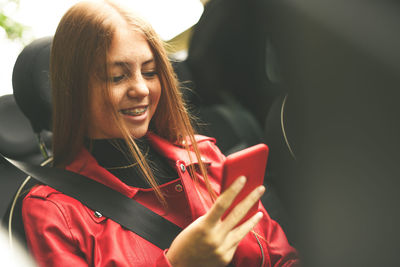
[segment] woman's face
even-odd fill
[[[116,32],[109,51],[107,61],[108,67],[111,77],[107,77],[111,82],[111,102],[118,108],[118,115],[122,117],[132,137],[139,138],[145,135],[148,130],[150,121],[156,110],[161,94],[161,86],[159,77],[156,71],[156,63],[149,45],[143,34],[137,31],[133,31],[126,27],[121,26]],[[90,116],[88,132],[88,136],[93,139],[114,138],[122,138],[122,134],[112,118],[112,111],[105,102],[100,91],[106,89],[107,79],[92,79],[91,83],[90,110]]]

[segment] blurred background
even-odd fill
[[[185,99],[202,122],[197,125],[199,132],[217,137],[217,143],[225,155],[259,142],[264,142],[271,148],[265,180],[267,191],[262,200],[272,218],[278,221],[285,230],[291,243],[299,249],[305,266],[398,266],[398,252],[400,248],[400,183],[399,166],[400,64],[400,7],[397,1],[381,0],[234,0],[130,1],[126,0],[127,4],[147,18],[164,40],[171,45],[170,56],[182,86]],[[12,94],[11,76],[15,60],[23,47],[38,38],[52,35],[61,16],[75,1],[46,1],[10,0],[0,2],[0,48],[1,58],[0,95]],[[0,123],[0,131],[9,127]],[[3,189],[4,199],[10,198]]]

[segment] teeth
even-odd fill
[[[120,112],[123,114],[133,116],[137,116],[143,114],[147,109],[147,107],[140,107],[142,108],[138,108],[122,110]]]

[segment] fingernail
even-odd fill
[[[265,192],[265,187],[261,185],[261,187],[260,185],[257,189],[259,194],[261,194]]]
[[[239,179],[238,178],[240,184],[243,185],[246,183],[246,177],[244,176],[240,176]]]

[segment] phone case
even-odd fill
[[[247,180],[246,184],[222,218],[223,220],[236,205],[258,186],[263,184],[266,166],[269,150],[267,145],[263,144],[258,144],[227,156],[223,169],[223,177],[221,185],[221,193],[225,190],[240,176],[245,176]],[[237,224],[240,225],[256,213],[258,209],[258,203],[256,203],[249,211],[245,217]]]

